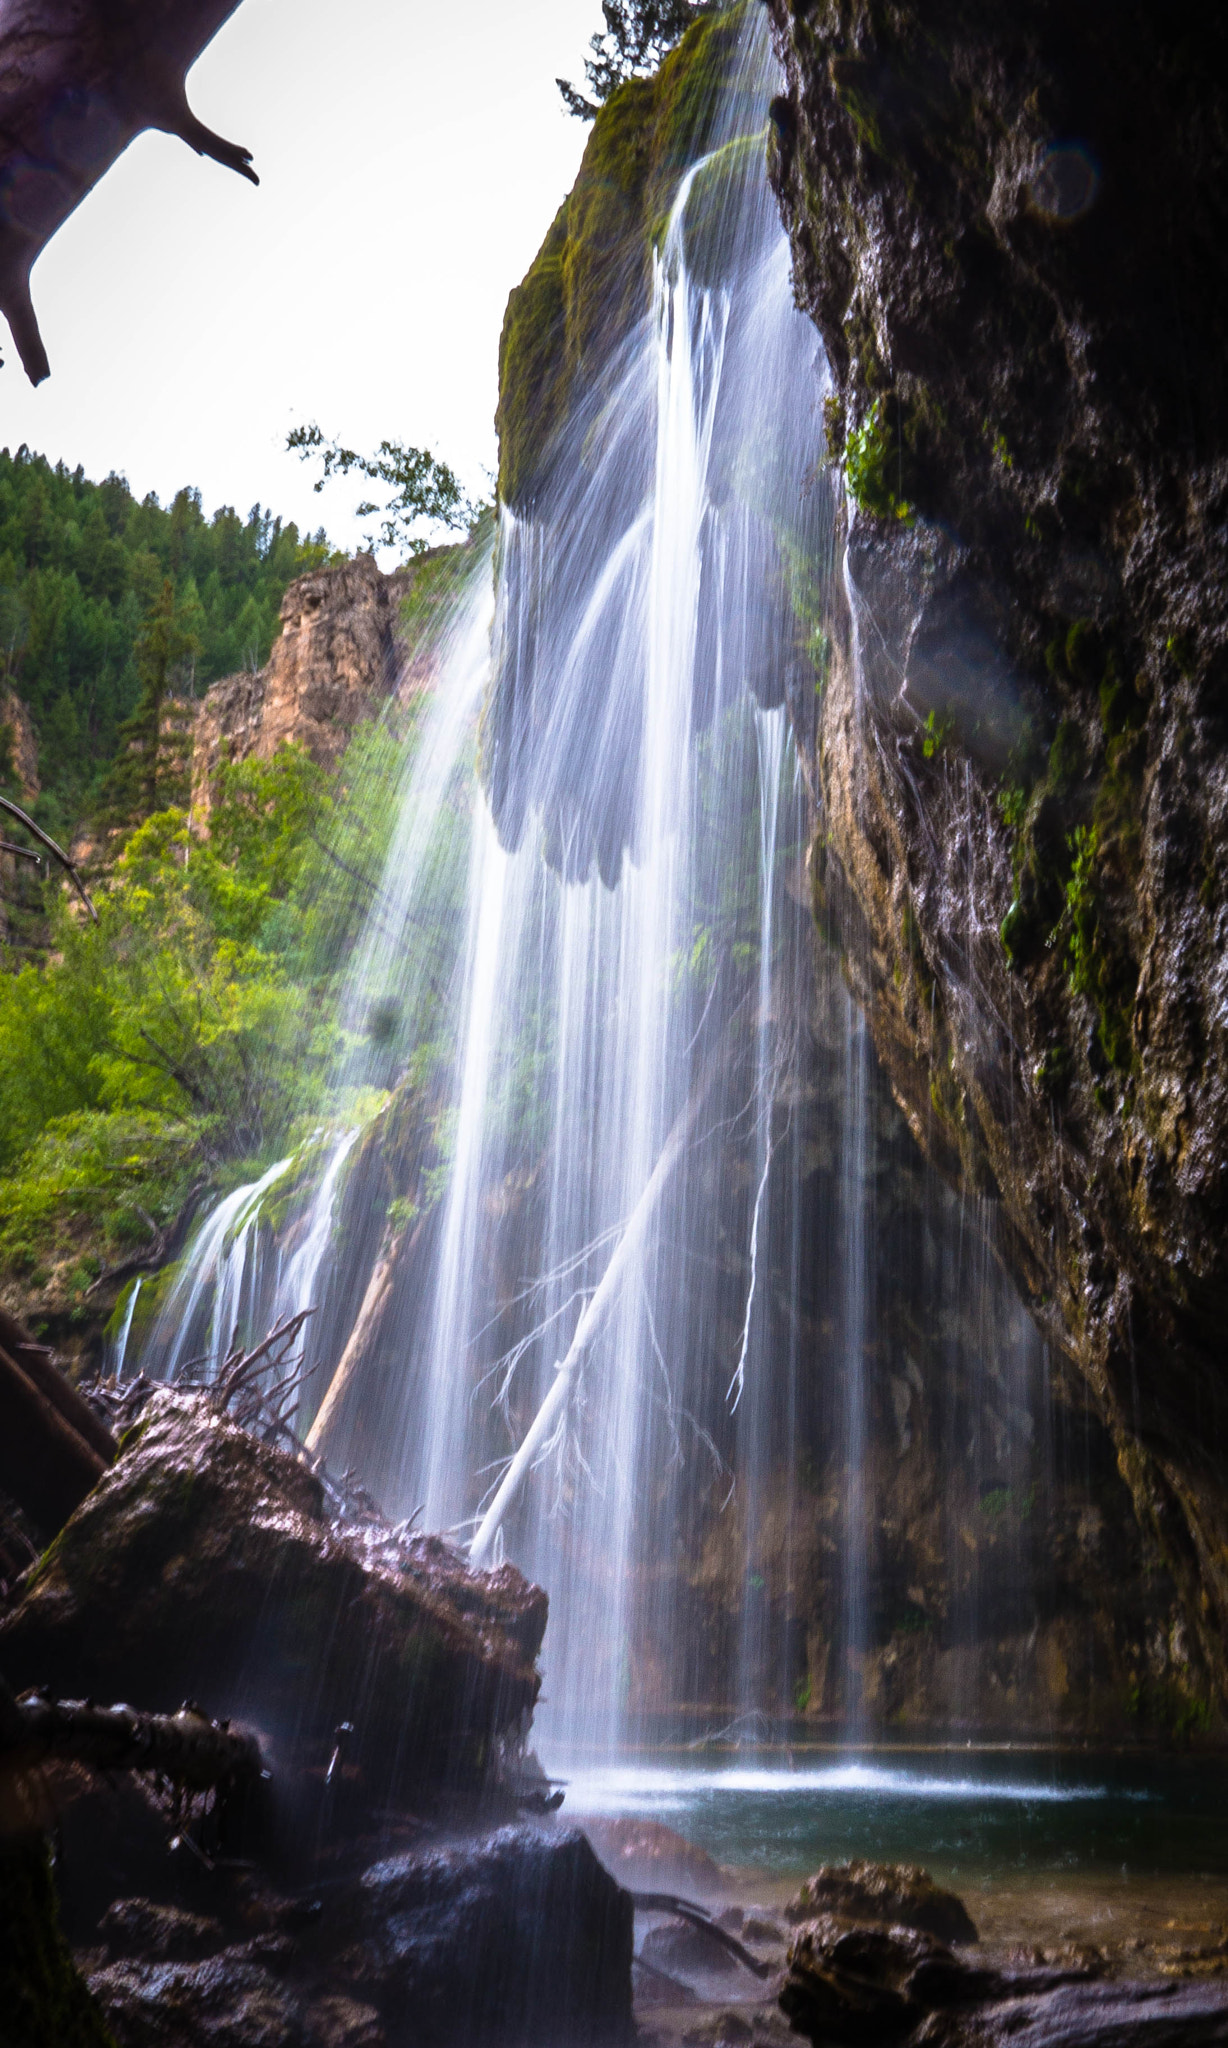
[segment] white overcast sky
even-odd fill
[[[52,376],[32,390],[6,337],[0,374],[0,446],[27,445],[99,479],[113,468],[166,503],[183,483],[199,485],[207,514],[227,502],[245,514],[256,500],[350,548],[358,543],[361,481],[337,480],[316,496],[309,468],[283,449],[290,425],[315,418],[326,433],[365,450],[387,435],[433,449],[479,493],[494,462],[498,335],[508,291],[524,274],[576,172],[588,130],[563,112],[554,76],[581,78],[587,39],[602,23],[595,0],[243,0],[189,75],[190,102],[205,124],[252,149],[259,189],[159,133],[140,136],[40,255],[31,282]]]

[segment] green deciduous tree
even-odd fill
[[[346,475],[353,471],[385,487],[384,503],[364,501],[356,508],[359,518],[383,514],[378,533],[365,536],[365,547],[383,546],[410,555],[422,554],[431,544],[431,528],[466,532],[477,516],[477,509],[467,499],[455,474],[428,451],[391,440],[382,440],[375,456],[366,456],[339,443],[326,441],[318,424],[295,427],[287,437],[287,448],[298,452],[303,459],[319,458],[323,471],[312,488],[319,493],[332,475]]]

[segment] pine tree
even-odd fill
[[[591,57],[585,60],[585,72],[591,100],[562,78],[556,81],[568,111],[582,120],[592,120],[606,100],[627,79],[654,71],[699,11],[699,0],[603,0],[605,31],[590,38]]]
[[[197,629],[202,609],[193,589],[178,598],[172,581],[167,577],[149,609],[133,653],[142,691],[133,714],[118,728],[118,755],[100,787],[98,823],[112,827],[131,827],[164,808],[187,801],[193,706],[183,700],[194,679],[194,663],[201,646]]]

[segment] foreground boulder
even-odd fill
[[[323,1785],[332,1764],[328,1796],[375,1803],[426,1801],[481,1790],[528,1720],[540,1683],[535,1663],[546,1620],[547,1597],[512,1568],[474,1574],[438,1539],[408,1537],[385,1524],[330,1521],[322,1484],[305,1464],[229,1421],[205,1395],[163,1390],[153,1396],[118,1457],[23,1584],[22,1599],[0,1623],[0,1667],[16,1692],[34,1686],[172,1711],[188,1696],[208,1713],[239,1718],[257,1731],[272,1769],[275,1798]]]
[[[978,1932],[960,1898],[938,1886],[923,1868],[856,1861],[841,1865],[825,1865],[807,1881],[786,1910],[786,1917],[795,1924],[829,1914],[848,1921],[879,1923],[916,1930],[948,1943],[976,1943]]]
[[[852,1926],[829,1914],[801,1925],[790,1949],[787,1976],[778,2001],[794,2031],[827,2048],[1008,2048],[1182,2048],[1228,2041],[1228,1985],[1106,1981],[1097,1968],[1002,1970],[975,1966],[929,1934],[902,1926]]]
[[[203,2043],[275,2043],[282,2048],[530,2048],[620,2048],[634,2039],[631,2003],[632,1905],[577,1831],[519,1826],[465,1842],[390,1858],[297,1900],[242,1903],[247,1925],[236,1939],[236,1904],[221,1902],[221,1918],[156,1907],[144,1899],[118,1903],[103,1918],[88,1981],[120,2048],[200,2048]]]

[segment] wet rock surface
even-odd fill
[[[840,939],[881,1058],[919,1143],[956,1185],[993,1205],[999,1242],[1045,1331],[1077,1361],[1112,1432],[1137,1511],[1182,1592],[1191,1654],[1136,1681],[1141,1692],[1181,1691],[1194,1726],[1228,1690],[1228,1490],[1223,1475],[1222,1331],[1228,1304],[1228,1054],[1224,930],[1228,907],[1228,784],[1224,722],[1227,414],[1221,369],[1228,315],[1223,266],[1225,25],[1182,10],[964,6],[770,5],[788,86],[773,108],[772,173],[792,240],[798,298],[820,327],[835,382],[826,423],[848,479],[847,584],[837,577],[816,759],[824,812],[812,864],[823,920]]]
[[[384,1524],[354,1525],[328,1519],[323,1486],[305,1464],[231,1423],[204,1395],[163,1390],[154,1395],[115,1463],[21,1586],[21,1597],[0,1622],[0,1663],[15,1690],[38,1687],[174,1710],[184,1698],[254,1727],[267,1751],[277,1800],[294,1784],[322,1810],[331,1763],[330,1798],[341,1803],[444,1796],[480,1790],[492,1773],[502,1740],[515,1738],[538,1693],[535,1659],[546,1621],[546,1597],[511,1568],[475,1575],[438,1539],[404,1537]]]
[[[294,1898],[221,1885],[226,1926],[145,1901],[119,1902],[98,1926],[106,1948],[82,1951],[91,1987],[121,2043],[245,2039],[258,2023],[276,2041],[371,2043],[626,2039],[630,2012],[630,1903],[597,1864],[579,1835],[519,1827],[459,1843],[407,1853],[321,1883],[314,1893]]]
[[[523,1743],[539,1680],[535,1659],[546,1619],[546,1596],[511,1568],[474,1574],[446,1544],[389,1526],[369,1504],[361,1517],[337,1514],[338,1491],[305,1462],[236,1424],[206,1391],[149,1393],[112,1467],[18,1587],[0,1625],[0,1666],[16,1689],[195,1704],[186,1721],[208,1730],[201,1708],[233,1717],[248,1756],[257,1737],[267,1778],[170,1780],[138,1762],[118,1775],[58,1756],[21,1804],[33,1875],[21,1893],[90,2041],[111,2035],[120,2048],[477,2048],[480,2043],[620,2042],[631,2038],[632,1901],[575,1829],[498,1823],[543,1803],[546,1783]],[[56,1823],[60,1934],[38,1830]],[[61,2048],[40,2007],[29,2048]],[[7,1760],[19,1789],[32,1783],[17,1751]],[[71,1974],[66,1939],[95,2003]],[[6,1800],[0,1835],[15,1825]]]
[[[941,2048],[992,2048],[1008,2042],[1075,2048],[1129,2048],[1135,2043],[1163,2047],[1228,2040],[1228,1985],[1107,1980],[1095,1962],[1063,1969],[997,1968],[974,1964],[930,1935],[905,1927],[855,1927],[829,1915],[801,1925],[791,1947],[780,2005],[794,2030],[814,2042],[844,2048],[896,2043],[941,2044]]]
[[[824,1866],[804,1884],[796,1898],[786,1908],[786,1917],[794,1924],[827,1915],[850,1921],[879,1923],[916,1930],[948,1943],[976,1943],[978,1931],[960,1898],[937,1885],[926,1871],[916,1866],[879,1864],[861,1861],[841,1865]]]
[[[216,1873],[214,1917],[139,1899],[115,1902],[97,1928],[97,1944],[79,1951],[89,1986],[121,2048],[191,2048],[214,2043],[256,2048],[467,2048],[471,2044],[620,2044],[631,2039],[631,1904],[576,1831],[520,1827],[398,1855],[324,1879],[309,1893],[288,1898]]]
[[[671,1890],[702,1898],[721,1892],[725,1878],[719,1864],[704,1850],[691,1843],[677,1831],[659,1822],[628,1816],[584,1817],[583,1829],[603,1864],[622,1882],[632,1889]]]

